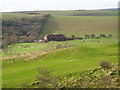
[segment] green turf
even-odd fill
[[[78,73],[82,72],[86,70],[89,70],[94,69],[99,67],[99,65],[100,61],[107,60],[114,63],[117,63],[118,59],[118,51],[117,53],[118,48],[118,44],[107,44],[91,43],[87,43],[82,46],[77,46],[61,49],[59,49],[48,54],[40,56],[37,60],[27,61],[21,58],[21,61],[20,58],[13,63],[10,63],[11,60],[7,60],[3,61],[3,87],[15,87],[15,88],[19,87],[23,87],[22,85],[26,83],[28,84],[35,81],[36,80],[37,70],[35,70],[39,67],[46,67],[54,72],[51,74],[58,76],[62,76],[72,72]]]
[[[70,35],[74,35],[78,36],[88,34],[96,34],[96,35],[100,34],[104,34],[109,35],[107,34],[117,35],[118,33],[117,24],[118,26],[117,22],[118,24],[118,17],[116,16],[61,16],[58,15],[54,16],[50,16],[45,25],[45,26],[41,32],[40,36],[43,36],[47,34],[56,33],[61,33],[69,36]]]

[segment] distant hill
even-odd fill
[[[58,10],[54,11],[50,10],[52,11],[28,11],[18,12],[21,13],[29,13],[40,14],[38,13],[44,14],[57,15],[63,15],[67,16],[65,15],[70,16],[117,16],[118,15],[118,11],[117,10],[119,9],[115,8],[111,9],[113,8],[109,9],[102,9],[88,10],[64,10],[56,11]]]
[[[102,10],[78,10],[60,11],[29,11],[15,12],[3,13],[2,15],[3,17],[2,21],[3,21],[2,27],[3,25],[3,44],[6,45],[13,43],[24,42],[31,42],[36,39],[38,39],[39,35],[42,37],[47,34],[56,33],[68,34],[69,35],[73,34],[77,35],[92,34],[112,34],[116,35],[117,31],[117,19],[118,13],[117,9],[106,9]],[[34,38],[32,37],[35,36]],[[92,16],[94,17],[91,17]],[[114,17],[115,16],[117,17]]]
[[[39,33],[40,33],[42,28],[43,28],[45,22],[49,15],[41,15],[43,14],[36,15],[30,14],[14,13],[3,13],[2,26],[2,30],[3,38],[2,36],[3,41],[2,46],[4,47],[9,44],[23,42],[32,42],[37,39],[39,38]]]
[[[107,34],[105,35],[111,34],[115,36],[117,36],[118,32],[117,25],[118,21],[117,23],[118,17],[116,16],[67,16],[53,15],[49,17],[46,23],[44,28],[42,30],[40,35],[43,36],[47,34],[56,33],[61,33],[69,36],[73,35],[77,36],[81,36],[87,34],[97,34],[95,35],[102,34]]]
[[[120,10],[120,8],[110,8],[108,9],[95,9],[98,10]]]

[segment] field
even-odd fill
[[[69,10],[67,11],[34,11],[34,13],[40,13],[44,14],[57,15],[71,16],[79,15],[82,16],[118,16],[118,13],[120,13],[116,10]]]
[[[93,70],[99,68],[100,68],[100,62],[103,61],[108,61],[112,63],[113,64],[118,64],[118,21],[117,12],[113,10],[114,11],[108,10],[103,11],[101,10],[96,11],[98,10],[94,11],[38,11],[28,12],[8,13],[10,14],[5,13],[2,15],[6,15],[5,21],[6,20],[11,18],[11,20],[15,18],[20,19],[24,17],[28,18],[35,15],[28,15],[28,13],[48,14],[50,14],[50,16],[46,21],[43,28],[42,28],[40,33],[39,34],[40,38],[44,37],[46,34],[57,33],[65,34],[65,36],[67,36],[71,37],[71,35],[75,35],[77,37],[82,37],[84,38],[86,34],[90,34],[88,35],[94,34],[98,37],[101,33],[105,35],[109,38],[89,39],[84,39],[80,40],[78,39],[74,40],[62,41],[52,41],[45,43],[34,42],[28,43],[17,43],[11,44],[5,49],[3,49],[2,56],[2,61],[0,59],[0,63],[2,62],[2,80],[3,80],[2,84],[3,88],[23,88],[27,86],[35,88],[32,84],[37,81],[36,77],[38,74],[37,68],[43,67],[47,68],[52,71],[52,75],[58,77],[62,78],[67,75],[71,73],[75,75],[79,75],[79,74],[89,70]],[[76,16],[76,14],[80,14],[82,16]],[[108,37],[109,34],[113,35],[111,36],[113,37]]]
[[[118,61],[118,55],[117,51],[118,49],[117,44],[108,44],[90,43],[86,43],[86,44],[82,46],[72,47],[61,49],[54,51],[53,51],[50,53],[43,55],[39,57],[34,60],[27,61],[23,58],[20,58],[13,63],[11,63],[12,59],[7,60],[3,61],[3,87],[14,87],[18,88],[23,86],[22,85],[26,83],[28,84],[36,81],[37,69],[37,68],[42,67],[46,67],[53,71],[53,75],[60,76],[62,76],[68,74],[72,72],[76,73],[80,73],[86,70],[94,69],[99,67],[99,65],[100,61],[104,61],[105,60],[109,61],[113,63],[117,63]],[[74,54],[73,52],[74,50]]]
[[[60,42],[53,41],[46,43],[21,43],[9,45],[7,50],[3,50],[4,52],[2,54],[3,58],[8,56],[9,58],[9,56],[13,57],[11,56],[21,55],[25,54],[38,52],[38,53],[42,52],[40,53],[44,52],[54,50],[61,48],[76,46],[81,46],[87,43],[90,44],[91,42],[94,43],[98,43],[102,44],[107,43],[118,43],[117,39],[113,38],[109,39],[104,39],[105,38],[101,39],[93,39],[79,40],[62,41]]]
[[[82,36],[86,34],[97,34],[95,35],[103,34],[107,34],[105,35],[111,34],[116,36],[118,33],[117,34],[117,29],[118,25],[117,27],[118,17],[116,16],[61,16],[55,15],[57,16],[51,16],[46,23],[42,33],[41,36],[43,36],[50,33],[62,33],[69,36],[72,35]]]

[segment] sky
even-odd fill
[[[85,9],[89,10],[94,9],[100,9],[113,8],[117,8],[118,6],[118,4],[119,0],[0,0],[0,12],[4,12],[19,11],[27,11],[42,10],[72,10]]]

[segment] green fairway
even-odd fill
[[[50,16],[45,25],[45,26],[42,31],[40,35],[41,36],[43,36],[47,34],[56,33],[62,33],[69,36],[70,35],[76,35],[80,36],[78,35],[93,34],[97,34],[95,35],[102,34],[107,34],[105,35],[111,34],[116,36],[118,33],[117,34],[118,30],[117,27],[118,27],[117,25],[118,21],[117,23],[118,17],[116,16],[61,16],[57,15],[55,16]]]
[[[118,62],[118,51],[117,53],[118,48],[118,44],[107,44],[91,43],[87,43],[82,46],[77,46],[61,49],[55,50],[57,51],[52,51],[52,52],[45,55],[40,56],[37,60],[27,61],[21,58],[21,61],[20,58],[13,63],[9,62],[11,61],[11,59],[3,61],[3,87],[15,87],[15,88],[19,87],[23,87],[22,85],[26,83],[28,84],[35,81],[36,80],[37,70],[35,70],[39,67],[46,67],[51,70],[53,71],[53,75],[60,76],[62,76],[72,72],[79,73],[84,72],[82,71],[94,69],[99,67],[100,60],[101,61],[102,61],[106,60],[111,62],[116,63]]]

